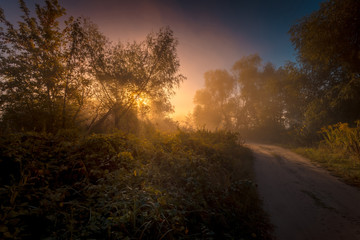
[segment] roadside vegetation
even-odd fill
[[[340,123],[323,128],[322,127],[321,134],[323,139],[317,147],[309,148],[296,148],[294,151],[308,158],[329,170],[333,174],[341,178],[349,184],[360,187],[360,123],[358,120],[354,126],[355,127],[351,127],[346,123]]]
[[[148,239],[270,239],[270,228],[257,195],[252,173],[252,159],[251,152],[239,143],[239,137],[233,133],[200,131],[191,132],[179,131],[170,135],[154,131],[145,138],[119,132],[105,135],[100,134],[81,137],[72,131],[63,131],[55,135],[43,133],[23,133],[0,137],[0,167],[1,171],[0,186],[1,212],[0,237],[4,239]]]

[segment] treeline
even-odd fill
[[[354,125],[356,120],[360,119],[360,2],[355,0],[331,0],[321,4],[320,9],[301,19],[289,29],[291,40],[297,52],[297,62],[290,62],[278,68],[269,63],[264,64],[258,55],[245,56],[234,64],[230,73],[225,70],[219,70],[211,71],[205,74],[205,88],[196,92],[194,99],[195,107],[193,113],[193,119],[196,126],[211,129],[226,129],[241,132],[251,138],[276,141],[294,139],[301,143],[310,143],[319,139],[318,132],[322,127],[340,122],[344,122]]]
[[[162,117],[173,110],[168,98],[173,94],[174,89],[184,78],[179,72],[179,61],[176,50],[178,42],[171,29],[167,28],[160,29],[158,33],[150,33],[142,42],[112,43],[99,30],[97,26],[88,19],[67,17],[64,8],[55,0],[45,1],[45,6],[35,5],[35,15],[31,13],[24,0],[19,0],[22,13],[21,19],[16,26],[7,20],[2,9],[0,9],[0,110],[1,132],[32,131],[42,131],[55,133],[60,129],[76,128],[86,132],[105,132],[112,129],[137,130],[137,121],[151,116]]]

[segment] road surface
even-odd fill
[[[263,199],[265,211],[269,214],[271,222],[275,227],[275,235],[278,240],[320,240],[324,239],[329,240],[360,240],[360,191],[356,188],[347,185],[332,176],[325,170],[311,164],[309,160],[283,148],[271,145],[247,144],[248,147],[253,150],[255,158],[255,169],[256,179],[260,196]]]

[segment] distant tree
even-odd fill
[[[236,81],[227,71],[223,70],[217,70],[213,71],[205,72],[205,88],[197,91],[194,98],[194,102],[196,105],[194,109],[193,116],[195,124],[199,127],[205,127],[212,130],[219,128],[220,129],[226,129],[230,130],[232,128],[234,119],[233,118],[233,100],[236,89]]]
[[[306,87],[310,82],[307,74],[303,70],[305,69],[299,67],[294,63],[289,62],[283,67],[278,71],[281,71],[284,77],[283,82],[282,90],[283,94],[284,110],[285,123],[288,128],[293,129],[302,128],[304,119],[304,114],[308,105],[310,100],[314,98],[314,94],[317,94],[317,92],[310,92],[306,90],[310,89]]]
[[[278,70],[270,63],[263,65],[260,57],[257,54],[243,57],[243,58],[236,62],[233,67],[234,72],[239,85],[241,106],[241,110],[239,113],[238,118],[242,123],[242,128],[253,129],[263,128],[276,130],[284,128],[285,124],[283,94],[282,87],[284,78],[281,70]]]
[[[276,69],[271,63],[263,64],[261,58],[257,54],[244,57],[235,63],[232,69],[233,75],[224,70],[209,71],[205,75],[205,88],[198,90],[195,95],[194,99],[195,107],[193,111],[193,119],[197,127],[204,127],[211,130],[218,129],[224,129],[232,131],[239,131],[248,136],[260,133],[265,139],[274,136],[278,137],[284,130],[287,124],[286,117],[285,93],[283,88],[286,82],[286,75],[283,69]]]
[[[302,73],[305,73],[308,79],[303,86],[303,90],[307,92],[306,101],[310,103],[304,113],[304,126],[312,131],[319,130],[321,126],[341,121],[346,122],[352,122],[360,117],[360,48],[360,1],[354,0],[331,0],[321,4],[320,9],[307,16],[302,19],[290,29],[291,39],[298,52],[299,65]]]

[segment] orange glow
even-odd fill
[[[231,68],[232,64],[242,56],[251,54],[255,52],[254,47],[244,37],[239,42],[239,38],[235,38],[230,28],[224,27],[220,19],[205,15],[199,14],[200,22],[195,22],[191,19],[179,8],[173,7],[171,1],[161,4],[156,1],[141,0],[137,1],[124,0],[120,9],[115,3],[112,8],[99,1],[89,1],[92,10],[87,10],[81,14],[89,15],[94,22],[99,26],[100,30],[114,42],[120,41],[124,43],[134,41],[143,41],[148,33],[157,31],[162,27],[168,26],[174,31],[175,35],[179,42],[178,49],[178,54],[180,61],[181,74],[188,78],[181,84],[179,89],[175,89],[176,95],[170,100],[175,109],[173,116],[182,118],[193,110],[193,97],[196,91],[203,87],[204,80],[203,75],[206,71],[217,69],[227,69]],[[142,100],[138,100],[140,105],[144,105]],[[78,13],[69,12],[69,14],[78,15]],[[66,8],[71,9],[70,3]]]
[[[136,101],[137,107],[141,108],[140,107],[148,106],[149,104],[149,99],[143,96],[138,96],[136,97]]]

